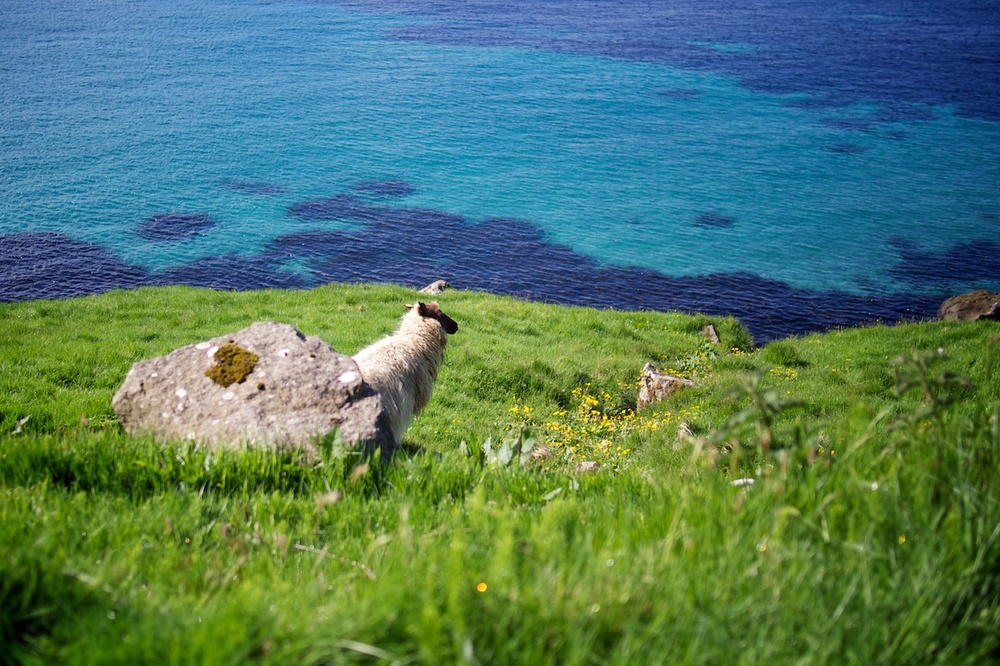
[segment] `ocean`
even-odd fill
[[[758,342],[835,327],[931,318],[944,297],[978,288],[1000,290],[1000,1],[858,0],[341,0],[8,0],[0,2],[0,301],[66,297],[151,284],[187,284],[221,289],[306,288],[334,281],[380,281],[419,287],[441,278],[454,285],[555,303],[738,315]]]

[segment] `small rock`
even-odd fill
[[[673,376],[659,371],[652,363],[647,363],[642,370],[640,389],[637,405],[638,410],[651,403],[663,400],[679,388],[687,386],[695,386],[694,382],[690,380]]]
[[[548,448],[542,445],[538,445],[533,448],[531,454],[531,459],[538,461],[550,459],[552,456],[552,451]]]
[[[720,344],[720,339],[713,324],[709,324],[702,329],[702,333],[714,344]]]
[[[335,490],[316,497],[316,504],[318,508],[320,508],[338,503],[342,498],[342,492]]]
[[[938,315],[941,320],[966,321],[972,321],[982,319],[1000,320],[1000,295],[986,290],[979,290],[952,297],[943,302],[938,311]]]
[[[434,295],[441,295],[446,289],[452,287],[446,280],[438,280],[419,290],[419,293]]]
[[[600,463],[595,461],[582,461],[577,464],[575,468],[575,472],[584,474],[597,472],[600,468]]]

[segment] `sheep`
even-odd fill
[[[412,420],[429,402],[439,366],[443,360],[448,335],[456,333],[459,325],[441,311],[437,302],[418,302],[413,305],[405,305],[409,312],[403,316],[399,329],[392,335],[382,339],[363,349],[353,356],[364,381],[381,396],[383,406],[388,416],[392,435],[397,445],[401,444],[403,435]]]

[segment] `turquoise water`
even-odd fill
[[[744,273],[799,289],[874,295],[1000,286],[1000,274],[973,272],[964,278],[919,280],[901,263],[907,256],[940,257],[962,243],[991,244],[1000,236],[1000,122],[944,104],[910,104],[921,112],[879,121],[884,104],[860,99],[838,106],[811,104],[815,90],[771,92],[753,89],[728,73],[528,45],[455,43],[401,36],[440,20],[431,16],[395,15],[305,2],[59,1],[3,3],[0,18],[0,237],[45,231],[104,248],[119,261],[151,274],[212,256],[261,257],[276,238],[305,231],[358,232],[365,219],[342,215],[305,219],[288,214],[295,204],[351,192],[372,205],[441,211],[473,224],[496,217],[523,220],[549,244],[562,245],[604,267],[640,267],[673,277]],[[167,240],[143,232],[144,222],[163,214],[206,216],[205,228]],[[688,44],[725,59],[752,55],[753,45],[692,40]],[[272,266],[308,284],[324,277],[300,257],[287,257]],[[391,199],[358,192],[356,185],[401,180],[409,192]],[[400,282],[432,281],[440,275],[407,273]],[[60,280],[55,273],[32,273],[37,280]]]

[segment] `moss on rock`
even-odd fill
[[[223,387],[227,387],[234,383],[242,383],[253,370],[260,358],[252,352],[241,347],[232,341],[219,347],[213,357],[216,363],[206,371],[205,375],[213,381]]]

